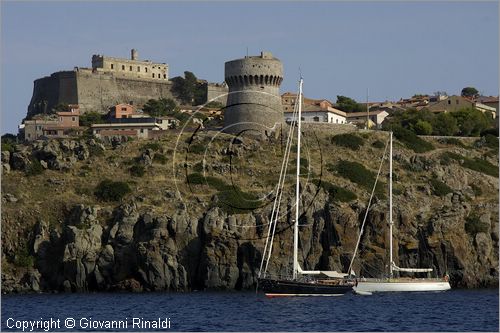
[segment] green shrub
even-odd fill
[[[360,147],[364,145],[364,140],[360,137],[356,135],[348,133],[333,136],[331,140],[331,142],[339,146],[341,146],[346,147],[352,150],[359,150]]]
[[[232,186],[226,184],[224,181],[218,178],[211,176],[206,176],[206,178],[203,174],[199,173],[193,173],[188,175],[186,180],[189,184],[198,185],[207,185],[217,190],[222,191],[226,190]]]
[[[430,143],[420,138],[413,132],[407,129],[400,127],[396,127],[394,130],[394,134],[397,139],[403,143],[410,149],[417,153],[423,153],[434,149],[434,146]]]
[[[39,160],[35,158],[33,158],[32,157],[31,162],[26,168],[25,172],[27,176],[33,176],[41,174],[44,172],[44,169]]]
[[[8,151],[12,153],[15,152],[15,145],[10,142],[2,142],[1,145],[1,151]]]
[[[217,190],[218,191],[217,195],[219,199],[216,204],[221,209],[229,214],[237,214],[244,213],[262,206],[262,202],[255,194],[242,191],[239,187],[227,184],[222,180],[218,178],[210,176],[205,177],[200,173],[192,173],[187,176],[187,181],[189,184],[200,185],[207,185]]]
[[[237,187],[226,187],[226,190],[220,191],[217,195],[219,199],[217,203],[218,207],[229,214],[237,214],[246,213],[250,211],[258,208],[262,206],[262,201],[255,194],[242,191]]]
[[[464,163],[461,165],[472,170],[476,171],[495,177],[499,177],[498,171],[498,166],[496,166],[492,164],[485,160],[478,158],[470,159],[468,158],[464,158]]]
[[[377,148],[381,149],[379,148],[384,148],[385,146],[385,145],[382,141],[378,140],[377,140],[373,142],[372,145],[373,147]]]
[[[430,135],[433,131],[432,125],[427,121],[419,119],[414,126],[414,131],[419,135]]]
[[[367,169],[362,165],[360,163],[342,160],[336,165],[336,170],[340,176],[348,179],[352,182],[357,184],[365,188],[370,193],[375,182],[376,177],[375,173]],[[384,193],[383,184],[379,181],[376,186],[375,193],[380,197],[384,197]]]
[[[188,151],[189,153],[200,154],[204,154],[206,150],[207,147],[205,145],[201,144],[193,144],[189,146]]]
[[[451,145],[460,146],[458,147],[466,148],[467,146],[460,140],[456,138],[443,138],[439,140],[439,141],[444,144]]]
[[[128,184],[124,182],[119,181],[115,182],[108,179],[105,179],[98,184],[94,193],[96,197],[103,201],[118,201],[122,199],[126,195],[131,192],[131,190]]]
[[[193,167],[193,171],[198,172],[203,172],[203,162],[200,162],[196,163]]]
[[[107,115],[96,112],[86,112],[82,114],[81,114],[79,118],[79,125],[83,127],[89,127],[93,124],[100,124],[105,122]]]
[[[324,180],[317,179],[313,179],[312,181],[315,185],[320,187],[324,189],[330,196],[334,201],[345,202],[349,202],[356,199],[357,198],[356,194],[350,191],[338,186],[332,184]]]
[[[487,232],[489,227],[487,223],[483,222],[481,222],[479,216],[474,213],[471,213],[466,219],[465,225],[465,229],[467,233],[474,236],[478,233],[482,232],[486,233]]]
[[[33,266],[34,260],[33,255],[32,257],[29,253],[27,243],[20,248],[18,250],[15,254],[14,262],[16,266],[28,268]]]
[[[132,176],[139,177],[140,177],[144,176],[145,172],[145,168],[143,165],[135,164],[129,170]]]
[[[147,142],[142,148],[143,150],[150,149],[154,151],[159,151],[161,148],[161,144],[157,142]]]
[[[447,195],[448,193],[452,193],[453,191],[449,186],[442,182],[434,178],[430,180],[431,187],[434,194],[440,197]]]
[[[90,156],[103,156],[104,154],[104,150],[100,147],[96,145],[91,145],[90,147],[89,145],[89,150]]]
[[[155,153],[154,157],[153,158],[153,162],[155,163],[164,164],[162,165],[167,164],[167,157],[164,155],[159,153]]]
[[[483,159],[477,158],[472,159],[455,153],[450,152],[446,152],[441,155],[440,160],[441,158],[441,163],[446,162],[451,162],[451,160],[458,161],[463,167],[479,172],[498,178],[498,167]]]
[[[193,173],[188,175],[186,180],[187,182],[187,183],[196,185],[200,184],[204,184],[206,183],[205,178],[202,174],[198,173]]]
[[[473,191],[475,196],[480,196],[484,193],[483,192],[480,186],[477,185],[473,183],[472,185],[471,183],[471,187]]]
[[[487,147],[495,150],[498,151],[499,147],[499,139],[495,136],[491,134],[487,134],[483,137],[485,142],[484,145],[485,146]]]

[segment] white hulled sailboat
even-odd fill
[[[358,278],[356,286],[353,288],[356,293],[361,294],[370,294],[374,292],[406,292],[443,291],[451,289],[447,274],[442,278],[410,278],[394,277],[394,272],[405,272],[418,273],[431,272],[433,268],[402,268],[397,266],[393,259],[393,230],[392,207],[392,132],[390,132],[389,167],[389,273],[388,277],[379,279],[365,278]],[[356,254],[361,234],[360,232],[355,252]],[[350,267],[352,267],[352,260]]]

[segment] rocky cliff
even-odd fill
[[[158,142],[133,141],[104,144],[91,139],[42,141],[2,152],[2,292],[46,291],[251,289],[255,286],[274,198],[272,191],[277,182],[283,150],[281,137],[238,138],[208,131],[199,133],[174,133]],[[401,266],[432,267],[438,276],[449,273],[453,287],[485,287],[498,285],[498,174],[483,166],[497,165],[498,147],[490,147],[481,139],[446,140],[428,139],[435,147],[427,153],[416,153],[396,141],[394,163],[395,260]],[[305,135],[301,202],[302,206],[299,261],[304,269],[347,270],[366,209],[374,175],[377,171],[388,136],[385,132],[353,133],[361,142],[360,146],[338,144],[327,131],[307,129]],[[355,260],[354,270],[364,276],[377,276],[387,270],[387,166],[384,166],[377,194],[368,214],[366,229],[362,237],[359,259]],[[293,179],[291,166],[289,184],[281,207],[282,217],[277,229],[269,271],[273,275],[286,275],[291,271]],[[103,179],[126,182],[131,191],[120,198],[101,197],[96,190]],[[354,167],[347,171],[341,168],[343,162],[360,163],[364,169],[353,174]]]

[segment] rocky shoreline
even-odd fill
[[[128,154],[118,145],[113,149],[93,140],[83,141],[62,140],[35,143],[31,146],[23,146],[15,152],[2,152],[2,293],[55,292],[134,291],[251,290],[255,287],[271,207],[267,206],[246,213],[230,214],[218,205],[219,196],[210,194],[207,199],[191,198],[168,185],[161,189],[162,199],[170,206],[164,209],[153,205],[155,196],[137,185],[136,192],[118,203],[100,203],[90,194],[70,195],[64,192],[74,179],[85,182],[86,165],[100,163],[119,165],[116,158]],[[498,193],[498,178],[486,176],[455,166],[443,166],[433,157],[413,154],[401,148],[397,164],[408,163],[446,179],[454,191],[441,197],[430,195],[430,189],[421,183],[405,187],[395,199],[396,258],[401,265],[432,267],[438,276],[449,274],[452,288],[498,288],[498,201],[487,199],[473,193],[469,184],[497,184],[493,189]],[[346,271],[366,207],[365,200],[359,199],[348,202],[334,202],[324,189],[309,183],[304,187],[302,201],[307,208],[303,216],[300,244],[303,254],[302,261],[305,268]],[[369,276],[385,270],[387,200],[377,199],[369,211],[365,235],[361,241],[360,258],[353,268],[362,275]],[[287,251],[291,246],[291,216],[287,213],[279,227],[269,271],[279,275],[289,274],[291,259]],[[151,169],[151,182],[159,182],[160,175],[152,172],[165,166],[153,164],[155,151],[141,148],[138,142],[125,145],[131,151],[134,144],[140,148],[132,154],[138,161]],[[472,213],[486,229],[467,232],[465,224]],[[46,173],[29,177],[24,174],[33,163],[39,163]],[[282,206],[283,211],[291,211],[292,196],[288,195]],[[220,160],[211,169],[217,171],[225,155],[222,151]],[[59,196],[67,199],[62,203],[56,200]],[[142,182],[150,178],[140,178],[136,183]],[[399,178],[405,175],[399,170]]]

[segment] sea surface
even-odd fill
[[[35,324],[39,320],[37,331],[66,331],[151,331],[155,330],[140,325],[168,325],[171,327],[155,329],[166,331],[429,331],[499,331],[499,294],[497,289],[491,290],[456,290],[428,293],[393,293],[362,296],[351,294],[335,297],[313,297],[267,298],[262,294],[239,292],[142,293],[37,294],[29,295],[3,295],[1,299],[1,331],[23,331],[9,326]],[[105,325],[113,322],[122,324],[122,328],[106,329]],[[74,325],[70,330],[65,325]],[[29,332],[31,326],[24,329]]]

